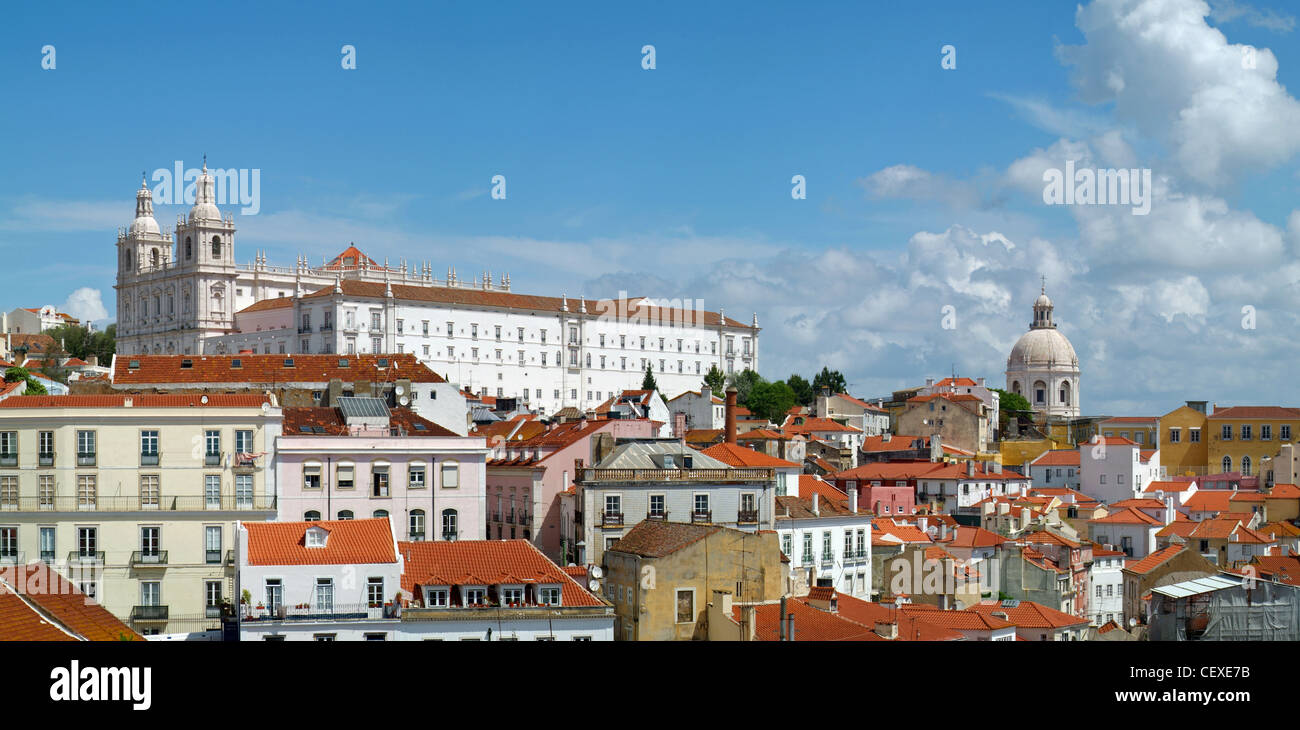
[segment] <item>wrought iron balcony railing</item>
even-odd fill
[[[150,622],[155,621],[168,621],[169,609],[167,605],[138,605],[133,607],[130,617],[132,621]]]
[[[168,554],[166,550],[156,550],[154,551],[134,551],[131,556],[130,562],[132,566],[166,566],[168,562]]]
[[[601,522],[602,526],[621,526],[624,522],[624,516],[622,512],[617,512],[601,511]]]

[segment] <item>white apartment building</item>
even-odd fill
[[[271,463],[283,416],[273,397],[263,395],[193,394],[189,395],[117,395],[15,396],[0,402],[0,561],[21,562],[40,560],[60,570],[82,590],[141,634],[192,633],[217,627],[223,603],[232,599],[234,587],[234,526],[237,521],[275,520],[277,488]]]
[[[845,501],[822,499],[820,493],[814,492],[810,498],[782,496],[776,498],[777,505],[776,528],[782,551],[790,561],[796,595],[817,586],[830,586],[843,593],[867,600],[871,598],[872,572],[871,544],[872,540],[872,514],[858,509],[856,490]]]
[[[653,370],[661,392],[670,397],[696,387],[713,364],[728,373],[759,368],[757,315],[749,325],[703,309],[701,300],[655,302],[641,297],[600,300],[534,296],[512,293],[508,274],[495,284],[489,272],[468,282],[449,269],[446,279],[435,279],[429,262],[416,267],[380,265],[353,246],[317,267],[300,257],[294,267],[270,266],[261,252],[248,264],[235,263],[233,218],[217,210],[213,179],[204,165],[190,214],[177,222],[174,234],[162,234],[153,216],[151,191],[141,182],[133,224],[118,232],[117,331],[119,354],[223,354],[251,350],[263,354],[413,354],[455,383],[487,396],[517,396],[534,408],[550,414],[567,405],[586,410],[620,391],[638,388],[648,366]]]
[[[1089,618],[1095,626],[1100,626],[1112,620],[1123,624],[1123,571],[1125,556],[1123,552],[1094,547],[1093,552],[1093,562],[1089,565],[1088,578],[1088,610]]]
[[[1152,481],[1163,479],[1166,474],[1160,464],[1160,454],[1158,450],[1143,451],[1140,445],[1128,439],[1119,437],[1094,436],[1091,440],[1079,445],[1079,490],[1086,494],[1107,504],[1139,497]]]
[[[714,394],[709,386],[704,385],[697,391],[685,391],[667,401],[669,410],[673,414],[685,414],[686,424],[688,430],[704,429],[708,430],[723,429],[725,425],[725,401]]]

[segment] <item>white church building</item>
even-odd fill
[[[1007,391],[1025,396],[1035,412],[1052,417],[1077,418],[1080,414],[1080,371],[1078,358],[1071,343],[1058,329],[1053,317],[1053,303],[1045,293],[1045,287],[1033,305],[1033,320],[1029,329],[1015,344],[1008,358],[1006,373]]]
[[[445,378],[483,396],[514,397],[544,414],[568,407],[591,409],[623,390],[639,388],[647,366],[652,369],[660,391],[668,397],[696,389],[713,364],[726,373],[758,368],[758,328],[756,314],[749,325],[703,309],[701,300],[656,302],[639,297],[608,300],[527,295],[511,292],[509,275],[494,284],[490,272],[466,282],[449,269],[445,279],[435,279],[429,262],[413,270],[403,261],[397,266],[381,265],[351,245],[332,260],[313,267],[301,256],[293,267],[271,266],[260,251],[250,263],[236,264],[233,216],[220,212],[205,160],[189,215],[178,219],[173,234],[163,234],[153,216],[151,192],[143,181],[136,197],[136,217],[129,227],[118,232],[117,341],[119,354],[337,353],[342,354],[412,353]]]

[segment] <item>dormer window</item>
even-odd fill
[[[462,590],[463,605],[468,606],[479,606],[486,605],[486,591],[482,588],[467,588]]]
[[[561,589],[557,587],[540,587],[538,590],[538,602],[544,605],[550,605],[557,606],[561,604]]]
[[[313,527],[307,529],[305,536],[305,545],[309,548],[322,548],[326,547],[329,531],[321,527]]]
[[[450,593],[448,588],[425,588],[425,607],[447,607],[451,604],[449,597]]]
[[[521,588],[502,588],[500,592],[501,596],[501,603],[506,606],[520,604],[524,603],[524,590]]]

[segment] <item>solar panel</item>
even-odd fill
[[[378,358],[378,367],[383,368],[388,366],[389,362],[387,358]]]
[[[351,397],[342,397],[338,399],[339,408],[345,418],[388,418],[390,413],[383,399],[378,398],[353,396]]]
[[[305,433],[312,433],[312,427],[308,425],[303,425],[299,427],[300,432]]]
[[[140,360],[130,360],[128,365],[130,369],[138,369],[140,366]]]
[[[341,368],[345,368],[349,367],[349,360],[346,358],[340,358],[337,365]]]
[[[313,426],[312,428],[314,433],[319,434],[325,434],[327,430],[320,426]]]
[[[423,431],[427,430],[426,426],[422,423],[414,423],[414,429],[418,431]]]
[[[242,359],[236,358],[231,360],[231,368],[242,368]]]
[[[1020,602],[1018,599],[1008,599],[1002,601],[1002,606],[1008,608],[1015,608],[1019,606]]]
[[[293,358],[286,358],[283,363],[284,367],[289,368],[294,367],[294,362]]]

